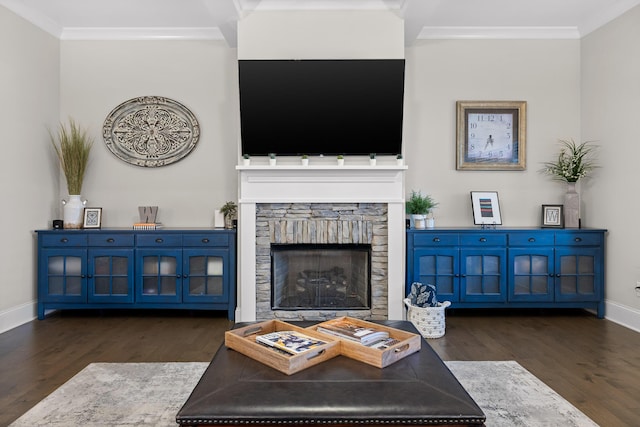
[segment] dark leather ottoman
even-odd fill
[[[383,369],[378,368],[341,356],[289,376],[281,373],[222,345],[190,396],[176,416],[176,421],[182,426],[227,425],[295,425],[300,424],[345,425],[377,425],[484,426],[485,415],[424,339],[421,350]],[[383,321],[382,324],[419,334],[413,325],[406,321]],[[305,327],[313,323],[298,324]]]

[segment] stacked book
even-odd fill
[[[133,229],[136,230],[155,230],[163,227],[161,223],[146,223],[140,222],[138,223],[134,223],[133,225]]]

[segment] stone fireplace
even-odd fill
[[[247,321],[271,319],[296,320],[319,320],[345,315],[368,319],[398,319],[403,317],[404,277],[404,237],[405,225],[403,179],[404,166],[384,165],[374,166],[336,166],[330,165],[308,166],[239,166],[240,185],[238,233],[239,237],[239,268],[237,321]],[[349,271],[353,262],[330,261],[330,255],[323,253],[323,259],[329,257],[328,263],[316,269],[310,267],[312,260],[301,261],[303,268],[293,272],[287,271],[285,290],[276,291],[272,286],[274,275],[285,274],[277,269],[288,267],[286,260],[273,265],[273,251],[290,245],[309,250],[312,246],[318,250],[332,249],[340,251],[355,247],[366,252],[368,263],[362,271]],[[356,291],[356,284],[360,279],[366,283],[366,291]],[[358,255],[341,253],[339,259]],[[341,301],[352,305],[337,306]]]

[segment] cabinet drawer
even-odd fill
[[[419,234],[414,234],[414,246],[457,246],[459,242],[459,234],[454,234],[424,233]]]
[[[137,235],[137,246],[157,247],[168,246],[182,246],[182,234],[163,234],[153,233],[151,234],[141,234]]]
[[[56,233],[48,234],[42,236],[42,245],[46,247],[68,247],[87,246],[87,234],[81,234],[69,233],[61,232],[60,234]]]
[[[90,246],[110,246],[119,247],[134,246],[134,234],[105,234],[101,233],[99,234],[92,234],[88,235],[88,241]]]
[[[600,234],[592,233],[586,233],[577,232],[573,233],[556,233],[556,245],[600,245]]]
[[[464,234],[460,236],[460,244],[463,246],[501,246],[506,245],[507,238],[506,234],[476,233],[478,234],[472,233],[474,234]]]
[[[194,247],[209,247],[228,246],[228,234],[190,234],[188,235],[183,235],[183,246]]]
[[[508,237],[510,246],[554,246],[554,234],[551,232],[548,233],[517,233],[509,234]]]

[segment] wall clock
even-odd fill
[[[165,97],[155,96],[143,96],[126,101],[116,107],[107,117],[103,126],[103,139],[109,150],[118,158],[133,165],[144,167],[158,167],[177,162],[189,154],[195,147],[199,139],[200,131],[197,119],[189,109],[177,101]]]
[[[457,170],[525,170],[526,102],[522,101],[457,101]]]

